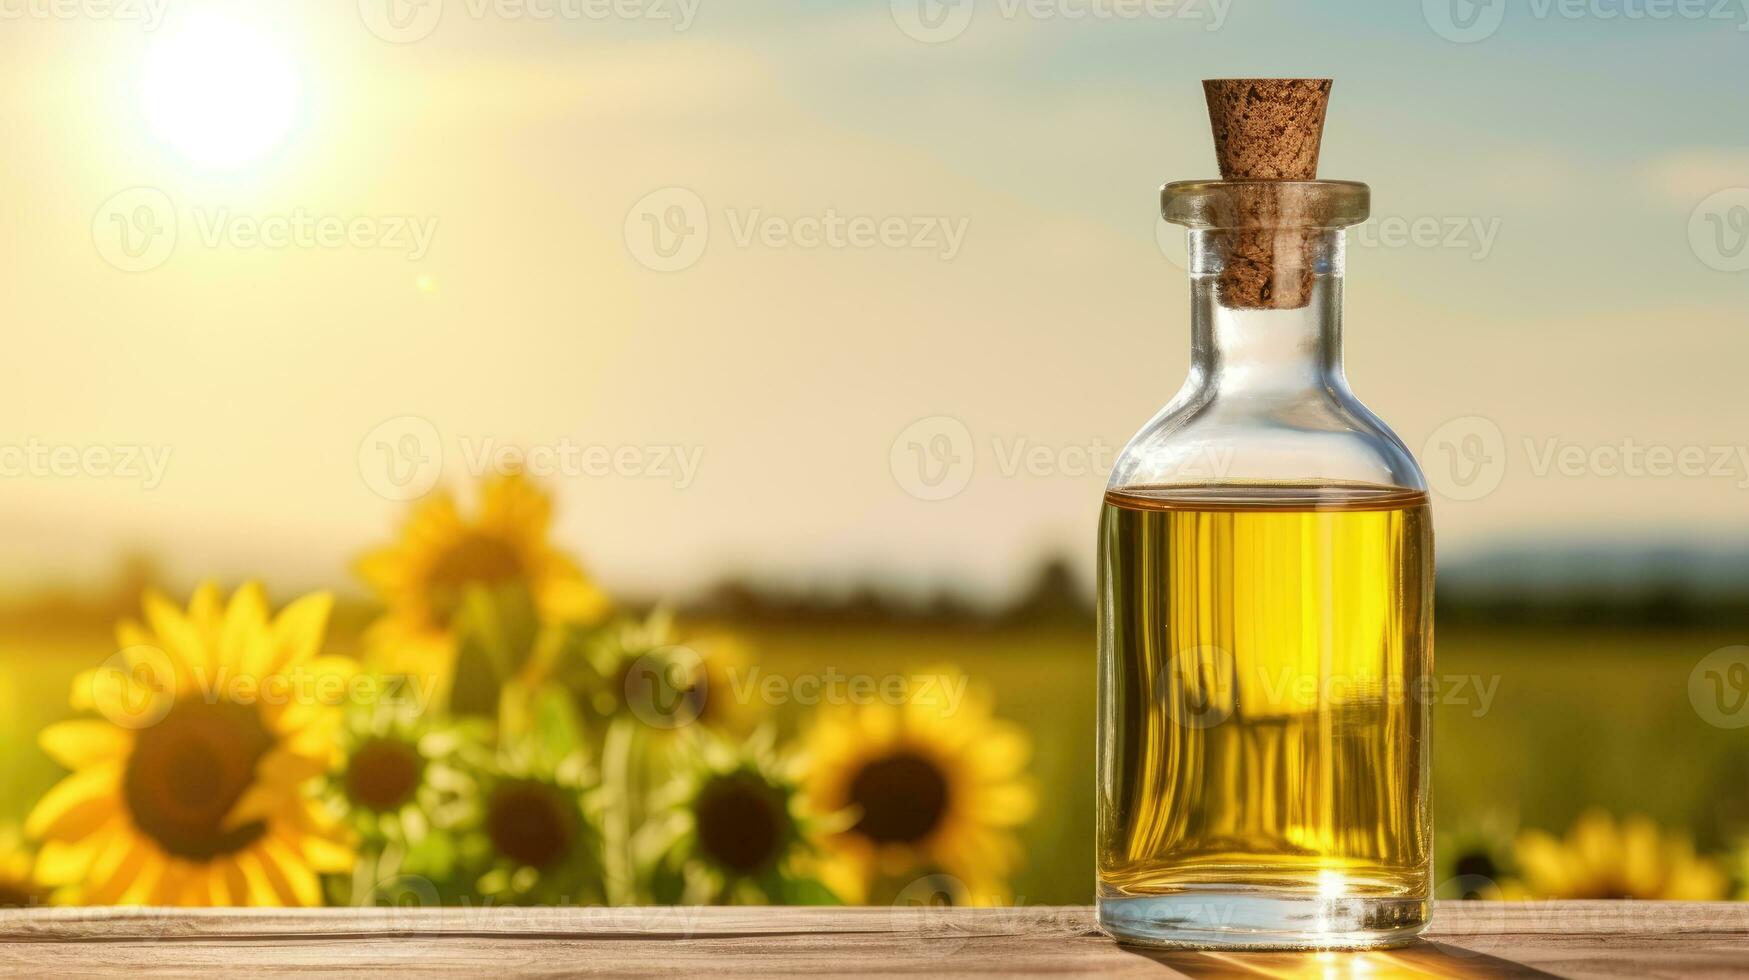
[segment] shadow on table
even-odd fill
[[[1256,953],[1142,949],[1123,946],[1124,952],[1154,960],[1190,978],[1222,978],[1267,977],[1273,980],[1327,980],[1411,976],[1465,980],[1469,978],[1541,978],[1557,976],[1512,961],[1442,943],[1419,941],[1398,949],[1351,952],[1260,952]]]

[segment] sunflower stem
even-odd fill
[[[616,718],[609,723],[602,747],[603,831],[605,890],[609,903],[619,905],[633,904],[636,898],[632,869],[631,838],[633,797],[632,765],[638,721],[628,718]]]

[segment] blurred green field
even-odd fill
[[[1741,733],[1709,725],[1689,705],[1689,676],[1696,663],[1712,649],[1746,641],[1744,633],[1721,630],[1625,631],[1461,628],[1442,629],[1436,650],[1443,697],[1435,718],[1436,816],[1443,831],[1455,832],[1491,812],[1520,818],[1525,825],[1562,829],[1587,805],[1648,814],[1671,829],[1689,829],[1705,848],[1717,847],[1749,814],[1749,745]],[[1024,834],[1031,861],[1014,883],[1015,899],[1030,904],[1088,902],[1092,893],[1094,654],[1092,628],[1069,623],[1031,627],[763,623],[736,627],[751,641],[761,670],[794,678],[828,671],[879,675],[953,663],[995,690],[999,714],[1023,723],[1031,733],[1041,809]],[[35,745],[35,731],[67,714],[67,688],[74,671],[97,662],[110,651],[107,630],[95,629],[0,637],[0,736],[6,764],[0,771],[0,820],[16,821],[59,774]],[[784,728],[793,732],[804,707],[779,708]]]

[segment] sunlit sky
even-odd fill
[[[1316,75],[1336,78],[1322,171],[1372,184],[1377,220],[1349,250],[1347,353],[1352,384],[1418,454],[1446,437],[1498,433],[1498,487],[1474,500],[1435,495],[1440,546],[1452,555],[1537,539],[1742,541],[1749,524],[1748,272],[1749,189],[1749,19],[1600,17],[1644,4],[1512,5],[1490,35],[1461,43],[1441,35],[1499,8],[1421,4],[1176,3],[1171,17],[1066,17],[1092,4],[974,2],[969,22],[918,20],[916,3],[626,1],[645,17],[599,20],[581,0],[225,4],[138,0],[125,15],[64,17],[22,0],[0,26],[5,321],[11,345],[0,396],[0,510],[10,584],[91,581],[128,549],[157,552],[175,575],[347,584],[349,559],[387,534],[406,509],[389,462],[414,467],[435,436],[443,481],[458,486],[494,446],[548,447],[558,456],[559,535],[613,588],[676,593],[742,571],[794,582],[886,580],[1002,591],[1053,549],[1091,560],[1100,466],[1176,389],[1186,369],[1186,282],[1156,239],[1157,185],[1214,171],[1198,80],[1209,76]],[[895,473],[893,443],[919,418],[962,424],[977,457],[968,483],[948,500],[918,500]],[[1698,449],[1704,473],[1613,475],[1597,448]],[[813,227],[874,230],[874,245],[814,244]],[[1392,234],[1420,219],[1441,231],[1417,244]],[[1572,473],[1544,462],[1571,446],[1589,461]],[[1012,458],[1038,445],[1053,462],[1030,473]],[[55,472],[57,448],[76,447],[79,472]]]

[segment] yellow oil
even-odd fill
[[[1425,493],[1343,484],[1145,488],[1107,493],[1101,527],[1101,744],[1097,858],[1101,900],[1215,890],[1333,898],[1428,898],[1430,889],[1429,706],[1432,648],[1432,535]]]

